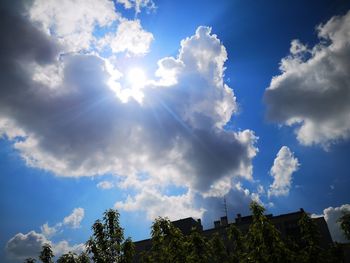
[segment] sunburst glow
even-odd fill
[[[133,88],[141,88],[145,86],[147,81],[147,78],[145,73],[144,70],[138,67],[133,67],[135,68],[131,68],[127,74],[127,80]]]

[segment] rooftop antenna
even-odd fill
[[[228,215],[227,210],[226,196],[224,196],[224,210],[226,218],[227,218]]]

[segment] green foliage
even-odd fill
[[[132,238],[127,238],[123,244],[122,245],[122,251],[121,262],[124,263],[131,263],[133,259],[135,246],[131,239]]]
[[[186,246],[187,253],[186,262],[189,263],[196,263],[198,262],[209,263],[211,258],[211,248],[209,243],[208,240],[203,237],[203,235],[196,230],[192,230],[191,234],[187,237]]]
[[[210,245],[212,253],[211,260],[212,263],[228,263],[229,258],[225,244],[224,244],[222,236],[221,237],[218,233],[214,234],[210,241]]]
[[[250,206],[252,214],[252,220],[248,232],[244,234],[233,224],[219,229],[207,239],[199,229],[193,229],[187,237],[166,218],[157,218],[152,225],[151,234],[151,241],[152,245],[150,250],[142,252],[137,259],[144,263],[268,263],[290,263],[294,262],[303,263],[337,263],[343,261],[343,251],[341,245],[336,243],[328,249],[324,249],[320,245],[321,236],[315,223],[307,214],[303,213],[298,223],[300,234],[282,240],[280,233],[264,214],[264,207],[253,201]],[[110,209],[105,212],[102,220],[96,220],[92,227],[93,234],[86,244],[86,250],[78,256],[72,252],[62,255],[56,263],[88,263],[92,262],[99,263],[132,263],[134,259],[134,244],[130,238],[125,239],[123,230],[119,224],[119,214],[116,210]],[[39,257],[43,263],[53,263],[53,254],[50,244],[45,244],[42,248]],[[349,213],[343,215],[339,220],[345,233],[349,233]],[[31,263],[36,262],[34,258],[27,258],[24,263]]]
[[[134,248],[130,239],[124,240],[124,232],[119,223],[119,214],[117,210],[110,209],[105,212],[102,220],[96,220],[92,227],[93,233],[89,240],[86,244],[88,252],[92,254],[92,258],[94,262],[99,263],[122,263],[131,262],[134,252]]]
[[[77,257],[75,253],[69,252],[67,254],[63,254],[57,261],[57,263],[77,263]]]
[[[324,256],[325,262],[330,263],[339,263],[343,262],[344,254],[343,250],[340,244],[336,243],[335,243],[326,251]]]
[[[350,211],[344,211],[342,216],[338,219],[338,221],[340,224],[341,229],[342,229],[344,234],[346,238],[350,241]]]
[[[298,223],[300,228],[301,238],[301,244],[300,248],[301,256],[301,262],[309,263],[316,262],[323,262],[322,250],[320,246],[320,239],[321,237],[316,225],[310,217],[304,212],[301,218]]]
[[[44,263],[53,263],[53,259],[54,255],[52,251],[51,245],[49,244],[44,244],[42,247],[42,251],[40,252],[39,259]]]
[[[230,250],[231,251],[230,256],[230,262],[235,263],[243,262],[243,259],[247,257],[247,247],[246,240],[242,233],[241,232],[236,226],[232,224],[229,228],[228,231],[228,238],[230,242],[231,247]]]
[[[90,259],[87,253],[86,252],[82,252],[78,257],[77,262],[80,263],[90,263]]]
[[[172,224],[169,219],[160,217],[155,220],[152,226],[151,234],[152,246],[150,252],[143,257],[143,262],[147,262],[180,263],[186,262],[186,244],[185,239],[181,231]]]
[[[264,214],[265,209],[260,205],[256,202],[252,202],[250,206],[251,212],[252,210],[253,221],[249,228],[249,230],[246,238],[248,254],[245,262],[258,262],[262,263],[277,262],[287,262],[286,256],[288,252],[283,241],[282,240],[278,231],[274,226],[268,219]]]

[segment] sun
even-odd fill
[[[134,67],[129,70],[127,74],[127,80],[129,84],[130,84],[132,88],[136,88],[138,89],[143,87],[146,85],[147,79],[146,75],[143,69],[142,69],[138,67]]]

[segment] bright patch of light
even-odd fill
[[[140,103],[142,103],[144,95],[142,89],[146,86],[149,81],[146,76],[146,75],[142,69],[138,67],[131,68],[130,70],[126,72],[124,80],[122,80],[123,74],[115,68],[110,62],[106,60],[106,68],[110,76],[108,81],[108,85],[115,93],[118,98],[124,103],[126,103],[132,98]]]
[[[130,69],[127,75],[127,81],[129,82],[133,89],[137,88],[141,88],[145,86],[147,79],[145,74],[143,70],[140,68],[135,67],[135,68]]]

